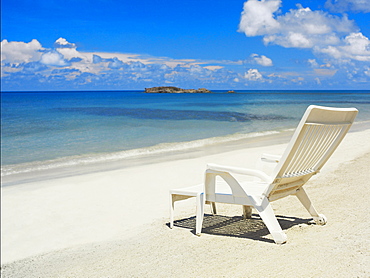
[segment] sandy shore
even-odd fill
[[[233,150],[201,156],[194,156],[113,170],[30,182],[2,188],[1,235],[2,277],[209,277],[370,277],[370,227],[368,198],[370,191],[369,171],[370,159],[370,129],[349,133],[321,173],[306,185],[306,189],[320,213],[324,213],[328,219],[328,224],[324,226],[311,225],[309,215],[293,196],[273,203],[274,209],[282,226],[288,237],[288,243],[281,246],[275,245],[258,215],[254,214],[252,220],[242,220],[240,206],[218,205],[219,216],[206,215],[203,236],[197,237],[193,234],[195,225],[195,204],[193,198],[183,202],[176,207],[176,221],[174,230],[168,229],[168,190],[201,183],[206,163],[218,163],[253,168],[261,153],[281,154],[288,143]]]

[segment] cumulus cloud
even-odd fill
[[[284,14],[279,14],[279,8],[282,4],[282,0],[250,0],[244,3],[244,9],[242,13],[239,27],[239,31],[244,33],[248,36],[262,36],[265,44],[274,44],[282,46],[286,48],[301,48],[312,49],[315,54],[325,55],[332,59],[344,59],[337,62],[341,63],[353,60],[362,61],[370,61],[369,44],[369,39],[363,35],[353,21],[348,19],[347,15],[336,16],[320,10],[312,11],[309,7],[305,8],[298,4],[296,9],[292,9],[288,12]],[[334,3],[337,5],[350,5],[358,7],[363,7],[363,3],[369,1],[339,0]]]
[[[26,63],[39,60],[42,54],[43,49],[40,43],[35,39],[28,43],[22,42],[9,42],[4,39],[1,43],[1,61],[7,63],[13,64],[14,63]]]
[[[42,55],[40,60],[40,64],[41,63],[45,65],[56,66],[66,66],[69,64],[64,60],[64,56],[60,53],[56,51],[50,51],[52,52],[47,52]]]
[[[115,57],[112,59],[113,60],[109,62],[108,67],[108,68],[113,69],[119,69],[123,67],[124,67],[125,64],[117,58]]]
[[[70,60],[76,58],[78,58],[84,60],[88,60],[87,56],[77,51],[77,47],[76,44],[68,42],[65,38],[58,38],[54,43],[54,48],[55,46],[57,52],[61,53],[64,57],[65,59]]]
[[[309,8],[304,8],[299,5],[297,9],[293,9],[283,15],[274,15],[281,4],[281,0],[260,1],[256,0],[249,0],[244,5],[244,9],[241,16],[239,31],[243,32],[248,36],[255,36],[259,35],[264,37],[263,40],[265,44],[276,44],[284,47],[305,48],[311,48],[316,45],[338,44],[340,41],[340,34],[357,31],[357,29],[353,21],[349,20],[346,16],[339,17],[330,15],[322,11],[313,11]]]
[[[76,44],[68,42],[65,38],[60,38],[55,41],[54,46],[56,48],[77,48]]]
[[[357,12],[369,13],[370,11],[370,4],[368,0],[327,0],[325,4],[325,7],[334,12],[346,12],[350,11]]]
[[[272,66],[273,64],[272,60],[264,55],[252,54],[249,59],[248,62],[250,62],[258,64],[262,66]]]
[[[256,69],[250,69],[244,74],[244,78],[251,81],[255,81],[262,80],[263,78],[261,73]]]
[[[244,32],[248,36],[252,36],[263,35],[273,33],[280,29],[279,22],[275,19],[273,15],[279,8],[281,4],[281,0],[260,1],[256,0],[250,0],[246,2],[245,1],[239,27],[239,31]]]
[[[97,64],[103,62],[103,58],[98,55],[94,54],[93,55],[93,60],[92,60],[94,64]]]
[[[336,59],[343,60],[349,60],[366,61],[370,62],[370,40],[361,33],[352,33],[345,37],[341,45],[335,46],[330,45],[326,47],[320,48],[321,47],[316,47],[313,49],[317,52],[326,54]]]

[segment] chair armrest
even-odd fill
[[[219,165],[215,164],[207,164],[207,171],[227,172],[230,173],[246,175],[253,176],[257,177],[266,182],[270,183],[272,180],[272,178],[263,172],[262,171],[244,168],[228,166]]]
[[[282,156],[276,155],[274,155],[263,153],[261,157],[261,160],[264,162],[278,163],[280,161],[281,157]]]

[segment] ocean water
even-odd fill
[[[312,104],[337,107],[357,107],[360,112],[356,122],[370,122],[370,91],[239,91],[232,93],[217,91],[213,94],[147,94],[141,91],[85,91],[82,92],[1,92],[1,146],[2,176],[31,172],[47,169],[56,169],[61,167],[124,159],[176,151],[184,151],[194,148],[251,137],[256,137],[281,132],[285,130],[295,128],[308,105]]]

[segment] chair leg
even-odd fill
[[[216,203],[214,202],[207,201],[204,203],[211,206],[211,212],[213,215],[217,214],[216,205]]]
[[[200,236],[202,228],[203,221],[204,215],[205,198],[204,193],[198,193],[196,197],[196,235]]]
[[[300,201],[310,214],[313,218],[316,224],[323,225],[325,225],[327,222],[327,218],[322,214],[318,214],[318,213],[312,203],[304,189],[302,187],[297,190],[296,195]]]
[[[283,230],[282,231],[281,227],[276,218],[273,210],[270,203],[266,197],[261,203],[261,205],[255,207],[268,229],[274,240],[276,244],[282,244],[286,242],[287,241],[287,237]]]
[[[252,215],[252,207],[243,205],[243,219],[250,219]]]
[[[216,205],[216,203],[215,202],[211,202],[211,211],[213,215],[217,214]]]
[[[175,202],[173,194],[170,193],[170,227],[172,230],[174,223],[174,204]]]

